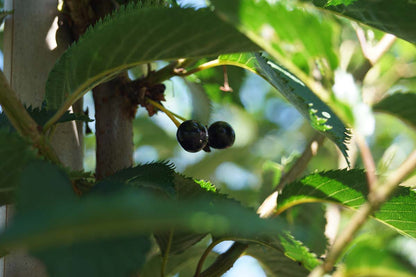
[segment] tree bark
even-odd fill
[[[93,94],[95,106],[96,132],[96,177],[98,180],[110,175],[124,168],[132,166],[133,162],[133,125],[134,111],[132,111],[132,105],[120,90],[122,81],[119,77],[109,82],[105,83],[98,86],[93,90]]]
[[[68,46],[69,38],[64,32],[57,32],[58,22],[57,0],[39,0],[35,1],[19,0],[5,0],[5,9],[15,11],[6,21],[4,39],[4,72],[12,87],[26,106],[40,107],[43,100],[47,77],[56,60]],[[83,140],[82,133],[82,125],[71,123],[60,124],[56,130],[52,143],[61,161],[67,166],[75,170],[82,169]],[[3,276],[46,276],[44,268],[38,261],[21,252],[14,252],[4,258]],[[6,225],[11,216],[12,207],[8,206],[2,220]],[[81,108],[79,104],[74,110]]]

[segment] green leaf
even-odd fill
[[[338,25],[329,18],[322,15],[304,5],[300,7],[300,4],[293,1],[239,0],[230,0],[226,1],[218,0],[212,0],[216,13],[222,18],[235,26],[244,34],[254,42],[260,46],[278,61],[282,63],[286,60],[290,60],[296,64],[296,60],[299,62],[298,67],[302,69],[307,73],[312,73],[311,68],[315,66],[314,62],[319,59],[322,64],[328,64],[330,69],[335,69],[338,64],[338,60],[334,50],[335,43],[334,34],[339,31],[333,28]],[[284,63],[287,68],[288,63]]]
[[[218,60],[223,63],[243,67],[261,76],[282,94],[291,104],[295,106],[298,110],[310,123],[312,127],[321,132],[335,143],[341,151],[348,162],[347,148],[346,144],[350,137],[349,131],[335,113],[301,81],[285,69],[271,61],[257,54],[254,55],[246,53],[241,54],[221,55]]]
[[[179,200],[183,200],[197,198],[207,198],[214,202],[216,199],[222,197],[216,193],[216,188],[208,182],[202,180],[198,181],[191,178],[187,178],[179,174],[175,174],[174,179],[176,195]],[[169,243],[170,244],[169,254],[177,254],[181,253],[200,241],[208,234],[206,233],[194,233],[179,231],[172,229],[173,234],[170,239],[170,232],[163,232],[154,234],[156,240],[159,246],[162,255],[164,255]]]
[[[30,107],[26,109],[29,114],[36,122],[39,126],[43,126],[58,110],[49,110]],[[87,122],[91,122],[95,120],[90,119],[87,115],[75,113],[71,113],[67,111],[58,119],[57,123],[62,123],[75,120],[80,121]],[[14,128],[7,117],[4,112],[0,114],[0,127],[8,129],[10,131],[14,131]]]
[[[343,4],[343,5],[347,6],[351,4],[356,1],[358,0],[328,0],[328,4],[327,2],[326,6],[335,6]]]
[[[284,249],[285,255],[289,257],[295,261],[299,262],[307,269],[311,271],[313,269],[321,263],[318,259],[315,253],[313,253],[299,241],[295,239],[292,235],[288,234],[284,236],[279,236],[280,242]]]
[[[36,159],[36,153],[27,142],[16,133],[12,133],[2,128],[0,130],[0,205],[10,204],[15,200],[14,198],[15,190],[19,182],[19,178],[22,173],[22,168],[30,161]]]
[[[368,187],[365,174],[362,170],[334,170],[336,171],[321,172],[309,175],[298,181],[287,185],[277,199],[277,214],[295,205],[314,202],[327,202],[340,204],[353,209],[358,209],[366,200],[368,193]],[[398,187],[390,200],[383,204],[379,210],[374,214],[374,218],[401,233],[416,238],[416,212],[416,193],[408,188],[404,187]]]
[[[116,238],[95,238],[85,241],[77,241],[77,239],[70,244],[66,244],[62,245],[58,243],[47,249],[38,249],[31,252],[31,253],[45,263],[48,273],[52,276],[111,276],[126,275],[135,273],[145,261],[147,253],[150,247],[150,240],[145,236],[131,236]],[[33,214],[32,211],[46,211],[62,204],[74,205],[78,205],[78,200],[66,175],[55,166],[43,161],[37,161],[29,164],[24,170],[20,181],[20,185],[17,197],[17,213],[14,220],[18,223],[26,214]],[[35,216],[25,223],[32,226],[36,225],[35,221],[42,220],[42,214],[35,214]],[[54,228],[46,221],[42,221],[49,228]]]
[[[27,191],[22,188],[20,199],[30,199],[28,206],[34,205],[33,209],[22,209],[0,237],[0,248],[7,248],[25,247],[33,251],[44,251],[73,244],[93,242],[99,240],[119,239],[148,234],[150,232],[159,232],[175,228],[176,230],[202,234],[209,232],[216,235],[233,234],[245,237],[258,236],[265,234],[275,234],[286,227],[284,222],[276,219],[272,220],[260,219],[255,212],[221,196],[217,197],[197,197],[179,201],[156,195],[135,187],[126,187],[110,194],[102,193],[93,193],[81,200],[72,200],[69,193],[59,196],[54,193],[48,193],[52,199],[49,206],[45,195],[48,191],[55,192],[51,185],[59,187],[70,186],[69,180],[58,174],[53,174],[58,177],[45,176],[45,171],[53,171],[52,166],[39,163],[29,173],[34,174],[39,173],[36,177],[25,173],[28,184],[37,188]],[[36,204],[39,198],[45,204]]]
[[[395,94],[388,96],[373,106],[373,108],[375,111],[387,113],[396,116],[414,128],[416,128],[416,93],[395,93]]]
[[[184,252],[176,255],[169,256],[167,263],[166,270],[166,276],[174,276],[179,273],[179,276],[192,276],[194,273],[201,255],[203,254],[209,243],[205,239],[199,243],[188,249]],[[147,261],[140,273],[140,277],[152,277],[160,275],[162,261],[162,257],[158,254]],[[214,252],[211,252],[205,261],[205,265],[204,269],[213,262],[216,257],[219,255]]]
[[[59,60],[50,73],[46,86],[46,100],[49,108],[63,111],[89,90],[100,83],[111,78],[120,72],[143,63],[159,60],[172,60],[182,58],[197,58],[235,52],[256,50],[257,46],[228,24],[223,22],[207,9],[154,8],[150,7],[139,8],[135,5],[129,5],[125,8],[123,7],[85,33],[78,42],[70,47]]]
[[[179,187],[188,186],[189,190],[196,191],[199,186],[191,179],[182,177],[175,173],[174,173],[172,164],[162,163],[149,163],[151,164],[140,165],[133,168],[124,169],[111,176],[108,177],[97,183],[92,192],[94,193],[113,192],[119,190],[124,186],[128,186],[140,188],[150,189],[154,192],[161,192],[171,197],[176,194],[175,190]],[[174,233],[172,238],[170,238],[170,232],[163,232],[154,234],[156,240],[163,255],[169,244],[169,254],[177,254],[182,252],[196,243],[206,236],[206,234],[196,234],[184,232],[177,232],[172,230]]]
[[[247,248],[246,254],[255,258],[259,261],[262,267],[265,271],[268,277],[278,277],[282,276],[301,277],[305,277],[309,275],[309,270],[305,269],[302,264],[295,261],[289,258],[281,251],[265,246],[254,244],[250,244],[248,250]]]
[[[144,236],[134,236],[129,237],[93,240],[87,242],[75,243],[68,246],[56,247],[42,251],[33,251],[32,254],[44,263],[50,276],[69,276],[106,276],[110,277],[117,276],[134,276],[145,262],[147,253],[150,249],[150,241],[148,237]]]
[[[290,228],[288,230],[294,237],[318,255],[323,255],[327,249],[328,242],[325,233],[325,229],[327,222],[325,216],[325,210],[322,204],[318,203],[306,203],[306,204],[295,206],[289,209],[283,214],[280,216],[284,216],[290,224]]]
[[[416,44],[416,33],[414,30],[414,21],[410,20],[416,13],[416,6],[414,2],[406,0],[399,0],[393,1],[389,0],[367,1],[357,1],[347,6],[343,5],[329,6],[329,0],[308,0],[309,2],[313,2],[316,6],[327,9],[336,13],[353,19],[386,32],[391,33],[401,38]]]
[[[343,260],[345,267],[344,271],[346,276],[372,276],[387,277],[391,276],[400,277],[407,277],[416,276],[416,267],[409,262],[409,260],[402,256],[399,251],[394,249],[394,245],[397,240],[390,236],[386,236],[382,234],[367,234],[357,240],[345,256]]]
[[[206,92],[209,97],[213,102],[222,103],[228,103],[232,101],[235,103],[242,105],[239,93],[246,75],[243,69],[236,67],[226,67],[225,69],[227,74],[228,80],[229,85],[233,91],[231,92],[227,92],[220,90],[221,86],[224,86],[224,67],[215,67],[210,69],[200,71],[188,77],[188,79],[193,81],[203,86]],[[204,59],[198,63],[202,62],[201,64],[210,60]]]
[[[151,189],[154,192],[158,191],[168,195],[172,195],[175,193],[173,180],[174,178],[174,174],[173,165],[165,162],[161,162],[157,163],[152,163],[141,165],[131,168],[124,169],[104,179],[97,183],[93,190],[95,192],[105,193],[119,190],[123,185],[126,186]]]

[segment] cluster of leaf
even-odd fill
[[[40,160],[35,151],[18,135],[7,130],[0,130],[0,200],[3,205],[17,200],[16,215],[8,228],[0,237],[2,253],[22,247],[44,262],[51,276],[117,276],[130,274],[140,271],[142,276],[156,276],[163,267],[167,275],[196,268],[198,261],[208,246],[205,239],[210,233],[212,240],[230,239],[245,244],[243,252],[258,259],[270,276],[304,276],[321,262],[316,256],[326,251],[326,241],[322,234],[324,222],[322,207],[289,209],[296,205],[308,203],[333,203],[355,210],[367,200],[367,185],[364,172],[360,170],[343,170],[315,173],[287,185],[278,198],[277,211],[282,216],[268,220],[261,219],[251,210],[219,193],[208,183],[187,178],[173,171],[172,165],[164,163],[148,164],[126,169],[98,182],[81,197],[76,196],[73,189],[77,184],[55,165]],[[85,120],[89,118],[67,114],[67,108],[94,86],[115,76],[122,71],[147,62],[184,58],[197,59],[216,56],[220,65],[231,65],[246,69],[262,77],[302,114],[313,128],[321,132],[335,143],[347,159],[346,146],[349,136],[347,127],[330,107],[318,97],[310,79],[317,67],[313,61],[321,65],[321,78],[331,80],[331,72],[338,66],[338,57],[331,46],[339,30],[328,22],[334,18],[297,6],[294,1],[211,0],[215,9],[198,9],[129,4],[97,24],[65,52],[50,73],[46,87],[47,110],[29,110],[39,125],[49,127],[60,121]],[[339,12],[375,27],[392,32],[414,43],[414,33],[402,18],[391,24],[404,9],[397,4],[384,0],[380,10],[362,1],[306,1],[329,10]],[[415,226],[416,195],[409,188],[400,188],[380,209],[373,217],[402,234],[415,238]],[[391,274],[415,272],[405,259],[398,259],[394,250],[375,251],[383,242],[365,242],[345,256],[346,274],[359,274],[381,268],[372,259],[363,265],[361,257],[377,254]],[[374,106],[375,110],[392,113],[415,125],[414,94],[393,94]],[[297,219],[312,211],[319,214],[319,224],[306,226],[298,225],[288,218],[298,213]],[[200,85],[188,78],[188,85],[195,94],[194,101],[206,103],[206,93]],[[238,149],[233,152],[212,155],[239,155],[243,160],[247,152]],[[207,120],[210,112],[208,107],[194,116]],[[218,82],[218,70],[211,79],[198,75],[202,81]],[[304,227],[321,236],[302,237],[306,232]],[[280,22],[292,22],[289,29],[279,28]],[[227,253],[217,258],[218,263],[227,261]],[[1,126],[9,126],[6,118],[1,116]],[[361,15],[363,10],[371,14],[370,19]],[[386,11],[392,11],[391,18],[384,18]],[[142,121],[140,127],[147,129],[147,121]],[[409,3],[407,12],[415,11]],[[268,54],[250,53],[263,50]],[[160,129],[156,137],[164,137]],[[152,249],[155,240],[158,249]],[[290,229],[295,237],[287,233]],[[212,167],[219,165],[213,161]],[[308,247],[301,243],[299,237]]]
[[[61,169],[45,161],[41,161],[32,156],[27,156],[25,164],[15,179],[18,188],[16,194],[17,201],[16,214],[12,222],[0,239],[0,246],[4,251],[23,246],[29,249],[32,254],[42,260],[51,276],[111,276],[136,272],[143,266],[149,254],[153,252],[151,259],[161,259],[150,248],[151,244],[150,235],[154,234],[162,255],[179,255],[202,239],[209,233],[217,238],[231,236],[241,240],[262,241],[269,236],[281,233],[281,241],[270,242],[268,247],[280,257],[281,262],[298,267],[291,259],[296,259],[300,252],[309,253],[303,246],[292,238],[283,235],[282,231],[286,224],[280,220],[266,220],[258,218],[255,212],[242,206],[237,202],[215,192],[210,184],[203,182],[197,183],[174,172],[171,165],[164,163],[147,164],[124,170],[99,182],[87,193],[80,198],[73,191],[70,180]],[[142,270],[149,271],[160,269],[160,265],[155,261],[152,269],[149,264]],[[305,261],[309,269],[311,263],[317,263],[316,258],[312,256]],[[203,250],[200,245],[198,256],[202,255]],[[255,256],[255,242],[251,248]],[[186,261],[175,260],[177,263]],[[291,270],[289,265],[285,270]]]

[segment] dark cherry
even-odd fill
[[[208,138],[209,136],[208,145],[211,147],[217,149],[223,149],[232,146],[235,140],[235,133],[233,129],[227,122],[221,121],[217,121],[212,124],[208,129]]]
[[[182,123],[178,128],[176,135],[177,139],[180,144],[186,151],[191,152],[198,152],[206,146],[208,142],[208,133],[206,127],[194,120],[187,120]]]

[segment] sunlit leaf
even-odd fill
[[[343,5],[347,6],[351,4],[356,1],[358,0],[328,0],[327,4],[325,5],[328,6],[335,6],[343,4]]]
[[[321,132],[335,142],[347,160],[348,160],[347,149],[346,143],[348,142],[350,136],[349,131],[335,113],[300,80],[284,68],[269,60],[257,54],[254,55],[246,53],[241,54],[221,55],[219,59],[221,63],[239,66],[247,69],[261,76],[282,94],[291,104],[295,106],[298,110],[310,123],[312,127]]]
[[[358,209],[366,200],[368,189],[365,173],[360,170],[336,170],[334,171],[322,172],[309,175],[298,181],[287,185],[277,199],[277,214],[292,206],[304,203],[319,202],[326,202],[339,204],[354,209]],[[416,193],[407,187],[398,187],[390,200],[383,204],[379,210],[374,214],[374,218],[401,233],[412,237],[416,237]]]

